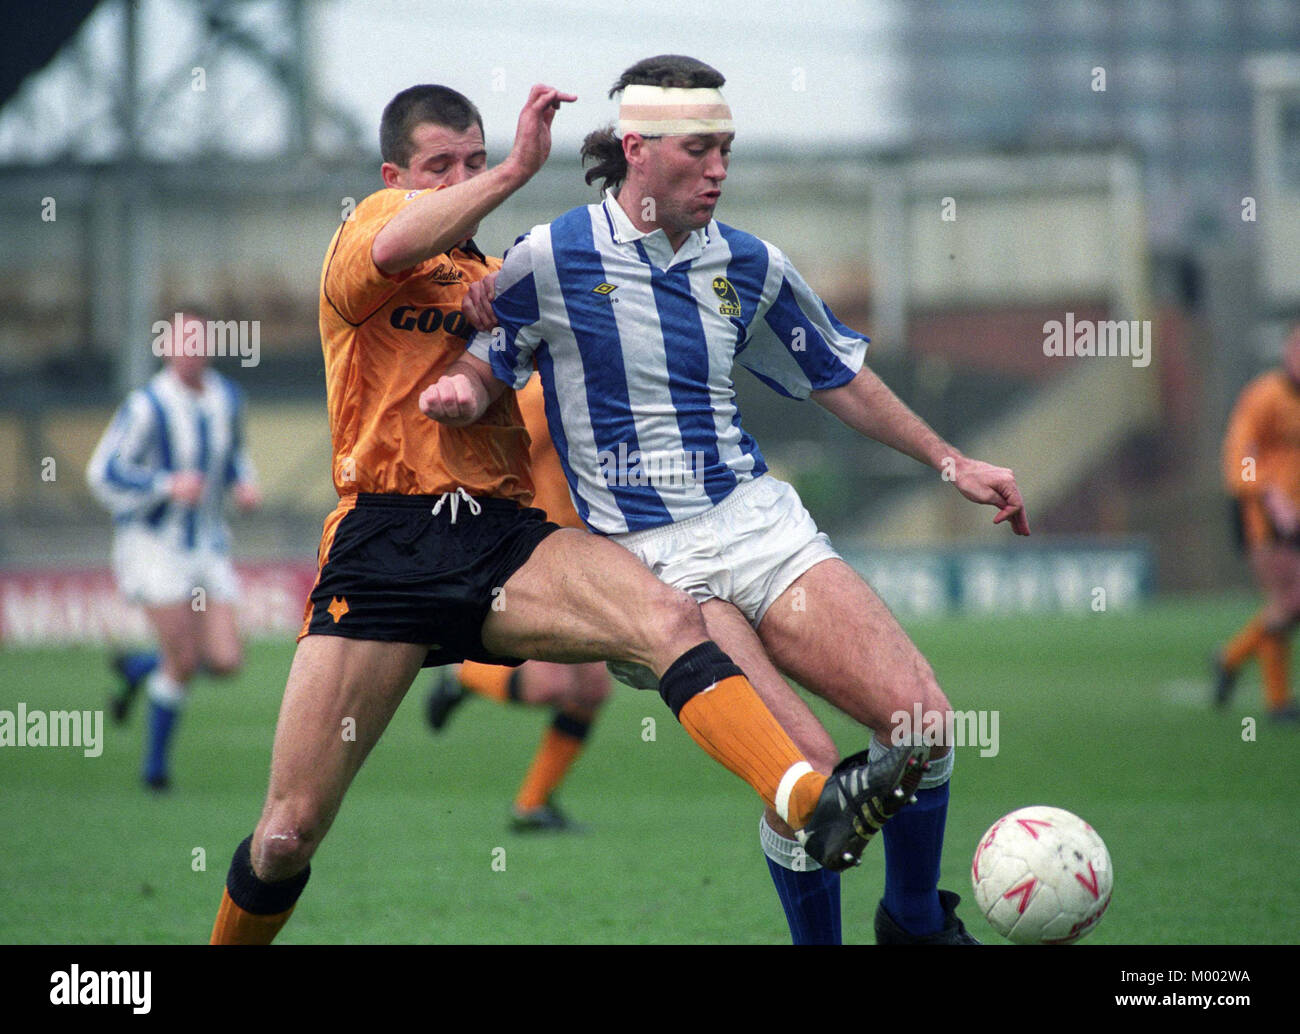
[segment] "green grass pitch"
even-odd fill
[[[1162,601],[1140,612],[905,622],[958,709],[997,709],[1000,751],[984,758],[975,746],[959,747],[941,883],[963,894],[962,915],[976,937],[999,940],[973,908],[968,865],[979,836],[1000,815],[1023,804],[1051,804],[1079,812],[1106,838],[1116,871],[1113,905],[1087,944],[1277,944],[1297,941],[1300,883],[1291,872],[1300,838],[1300,730],[1264,721],[1253,668],[1223,713],[1209,709],[1206,657],[1254,609],[1251,599]],[[438,738],[423,727],[423,676],[356,781],[314,864],[313,879],[280,940],[284,943],[785,943],[789,938],[757,844],[758,802],[751,790],[700,753],[654,694],[618,689],[562,793],[564,806],[592,829],[579,837],[521,837],[505,832],[508,804],[544,727],[545,712],[471,700]],[[197,682],[175,746],[173,794],[159,799],[138,785],[143,707],[123,729],[105,723],[103,755],[90,759],[74,748],[0,747],[0,942],[59,944],[177,944],[206,942],[233,846],[253,828],[265,789],[272,733],[292,645],[255,643],[237,680]],[[102,708],[110,683],[102,650],[0,652],[0,710]],[[845,941],[872,944],[871,918],[883,884],[883,849],[873,843],[862,867],[843,878]],[[818,706],[843,752],[862,749],[866,738],[846,720]]]

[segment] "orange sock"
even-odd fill
[[[743,675],[733,675],[694,695],[681,708],[678,716],[682,725],[697,743],[713,758],[754,787],[763,799],[795,830],[803,828],[813,813],[827,778],[814,771]]]
[[[589,723],[571,714],[558,712],[546,733],[514,802],[517,809],[523,811],[530,810],[546,804],[582,751]]]
[[[283,912],[271,915],[257,915],[240,908],[230,897],[228,890],[223,890],[223,896],[210,938],[209,945],[269,945],[293,913],[293,906]]]
[[[1285,633],[1264,633],[1261,637],[1258,652],[1262,669],[1266,703],[1270,710],[1278,710],[1286,705],[1290,696],[1289,677],[1289,659],[1290,645],[1289,636]]]
[[[1221,651],[1220,658],[1222,665],[1230,672],[1234,672],[1252,656],[1256,654],[1266,633],[1262,615],[1256,615],[1237,633]]]
[[[479,695],[503,704],[511,699],[510,682],[515,670],[509,667],[466,661],[460,667],[457,679],[465,688]]]

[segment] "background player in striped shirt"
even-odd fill
[[[1246,385],[1230,417],[1223,448],[1225,485],[1233,498],[1242,545],[1247,551],[1253,573],[1265,596],[1265,605],[1216,655],[1215,702],[1222,707],[1229,700],[1242,666],[1254,655],[1261,663],[1267,709],[1274,720],[1293,721],[1300,717],[1289,683],[1290,640],[1300,616],[1300,328],[1294,327],[1284,347],[1282,368],[1265,373]]]
[[[169,747],[192,678],[201,670],[217,676],[230,676],[243,665],[234,607],[239,587],[230,560],[230,537],[223,510],[229,496],[245,511],[259,506],[261,497],[243,442],[243,398],[233,383],[209,368],[201,347],[185,348],[186,339],[201,346],[206,342],[205,321],[191,308],[178,314],[161,340],[168,344],[166,367],[124,401],[93,454],[87,474],[91,491],[114,516],[113,566],[120,591],[127,600],[142,606],[156,635],[160,656],[150,653],[128,654],[115,661],[126,685],[110,706],[116,720],[124,721],[134,692],[144,683],[150,703],[142,778],[149,789],[165,790],[170,786]]]
[[[501,704],[512,703],[553,708],[554,714],[514,800],[510,825],[516,831],[580,831],[583,827],[571,821],[554,800],[555,793],[584,748],[592,726],[612,686],[603,662],[567,665],[530,660],[516,669],[467,661],[456,670],[438,669],[426,703],[426,718],[435,732],[443,730],[451,713],[472,693]],[[516,396],[530,440],[530,465],[535,488],[533,504],[561,527],[585,528],[572,507],[566,480],[548,432],[539,377],[534,376]]]
[[[467,660],[517,664],[524,657],[565,662],[615,658],[643,663],[655,672],[662,696],[696,742],[805,832],[827,862],[847,864],[859,855],[874,828],[904,803],[925,762],[926,748],[903,745],[880,765],[855,764],[830,778],[814,771],[736,665],[711,640],[697,604],[661,582],[624,549],[584,532],[558,528],[533,507],[525,430],[512,392],[477,408],[474,421],[454,419],[462,403],[454,390],[440,404],[446,425],[425,418],[422,391],[462,356],[469,329],[459,310],[470,285],[497,268],[471,241],[480,220],[536,173],[549,153],[551,120],[562,102],[575,99],[551,87],[533,86],[519,118],[514,147],[504,162],[488,170],[479,111],[458,92],[430,84],[403,91],[387,105],[380,126],[383,189],[363,200],[337,230],[322,265],[319,307],[338,505],[325,521],[318,572],[285,690],[273,748],[270,783],[260,821],[234,853],[211,937],[214,944],[269,943],[286,922],[310,876],[310,861],[336,815],[351,782],[421,668]]]
[[[587,175],[618,191],[533,230],[509,251],[495,285],[495,330],[475,336],[467,356],[429,393],[448,392],[454,382],[483,403],[527,379],[535,362],[543,380],[548,420],[579,513],[590,528],[628,547],[659,575],[700,601],[711,633],[752,675],[755,687],[808,755],[826,770],[839,755],[825,730],[782,678],[782,672],[875,731],[873,753],[907,735],[896,714],[946,713],[950,707],[925,660],[871,589],[830,547],[789,486],[768,475],[759,446],[741,427],[731,375],[737,361],[782,395],[812,398],[851,427],[941,471],[968,499],[998,507],[994,520],[1028,535],[1025,509],[1011,471],[965,457],[926,426],[863,364],[867,340],[838,322],[777,247],[712,219],[727,171],[734,128],[717,71],[693,59],[669,55],[640,62],[621,76],[610,95],[622,92],[619,129],[589,135],[583,154],[597,163]],[[974,943],[955,914],[957,895],[937,889],[952,760],[951,745],[938,743],[917,804],[885,825],[886,890],[875,920],[879,943]],[[761,829],[762,843],[796,943],[839,941],[838,877],[807,863],[791,828],[769,809]],[[470,311],[492,289],[486,283],[470,294]]]

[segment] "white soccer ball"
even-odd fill
[[[1029,806],[1009,813],[992,825],[978,844],[972,863],[972,882],[978,907],[996,931],[1018,944],[1067,944],[1077,941],[1096,927],[1110,902],[1114,875],[1106,846],[1096,831],[1079,817],[1063,809],[1046,806]]]

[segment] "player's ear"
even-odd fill
[[[628,133],[622,137],[621,143],[625,160],[630,167],[635,166],[639,167],[643,160],[646,139],[638,133]]]
[[[400,179],[404,170],[390,162],[384,162],[381,166],[381,177],[386,187],[391,188],[401,187]]]

